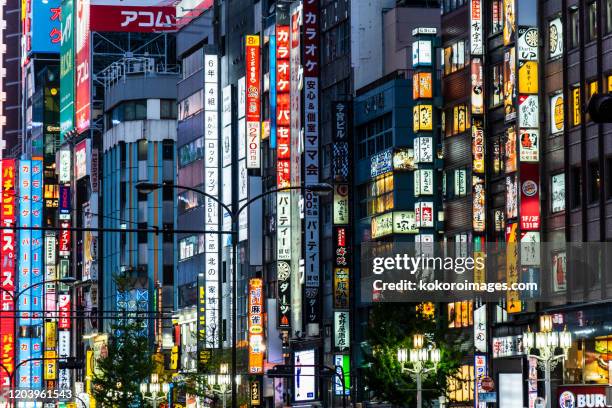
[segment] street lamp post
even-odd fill
[[[417,387],[417,408],[422,408],[422,379],[429,374],[436,371],[441,358],[440,350],[434,347],[429,349],[424,347],[424,336],[421,334],[415,334],[413,337],[413,348],[409,350],[404,348],[398,349],[398,360],[403,371],[407,372],[415,379]],[[412,367],[406,367],[408,363]]]
[[[168,383],[162,382],[161,384],[159,381],[158,375],[155,373],[151,375],[150,383],[140,383],[140,391],[144,400],[150,400],[153,404],[154,408],[157,408],[158,403],[166,399],[170,388]]]
[[[536,358],[538,365],[544,372],[545,376],[545,392],[546,408],[552,408],[551,381],[551,373],[560,361],[567,359],[568,350],[571,346],[572,340],[571,334],[566,328],[562,331],[553,331],[552,315],[542,315],[540,318],[540,331],[534,333],[529,328],[523,335],[523,342],[528,358]],[[536,349],[540,354],[531,354],[531,349]],[[557,355],[557,349],[561,349],[562,353]]]
[[[221,394],[222,400],[223,408],[226,408],[226,402],[228,391],[231,391],[231,387],[232,383],[230,376],[228,373],[228,364],[220,364],[220,371],[219,375],[211,374],[207,376],[207,382],[210,386],[210,390],[214,393]],[[236,384],[240,384],[241,380],[240,376],[236,376],[235,380]],[[219,387],[218,389],[215,389],[215,385]]]
[[[332,186],[326,183],[322,183],[306,185],[294,186],[270,190],[251,198],[235,210],[221,201],[219,198],[198,189],[166,182],[160,184],[158,183],[140,182],[134,186],[139,192],[148,193],[167,186],[176,189],[188,190],[197,193],[214,201],[230,215],[231,223],[231,231],[225,232],[214,232],[217,234],[229,233],[232,237],[232,296],[231,309],[232,331],[231,364],[231,384],[232,408],[237,408],[237,350],[236,346],[237,342],[237,298],[236,294],[237,278],[237,264],[238,258],[237,253],[239,224],[239,214],[253,203],[267,196],[280,192],[294,190],[302,190],[310,191],[315,194],[326,194],[333,190]],[[202,232],[213,233],[209,231]]]

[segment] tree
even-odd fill
[[[363,371],[365,383],[374,398],[400,406],[414,406],[416,399],[416,383],[408,373],[402,372],[401,367],[397,359],[397,348],[411,348],[411,339],[413,334],[420,333],[425,334],[429,340],[435,342],[437,348],[441,349],[441,360],[436,374],[423,378],[423,393],[424,401],[438,397],[444,393],[448,376],[454,375],[460,364],[461,356],[459,349],[460,340],[449,331],[445,316],[434,317],[424,313],[413,303],[380,303],[374,305],[370,317],[370,323],[365,332],[367,344],[364,348],[365,367]]]
[[[92,381],[92,391],[97,404],[102,407],[125,408],[132,406],[140,397],[140,384],[148,379],[155,368],[144,319],[135,312],[125,312],[125,315],[115,321],[112,327],[112,331],[107,344],[107,352],[96,361],[96,367]],[[130,283],[125,277],[114,277],[119,292],[128,290]]]

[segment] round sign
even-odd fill
[[[494,382],[492,378],[490,377],[483,377],[481,380],[481,389],[486,392],[492,392],[494,389]]]

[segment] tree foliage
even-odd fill
[[[143,321],[139,319],[120,319],[113,327],[113,333],[109,338],[106,355],[96,361],[96,369],[92,381],[92,387],[93,395],[98,405],[103,407],[124,408],[134,406],[134,402],[140,398],[140,384],[148,379],[153,371],[154,367],[148,338],[143,333]]]
[[[410,349],[412,345],[412,335],[418,333],[425,334],[427,338],[426,343],[433,342],[441,351],[441,361],[435,375],[426,376],[423,380],[423,402],[437,398],[445,392],[448,375],[454,375],[460,364],[461,356],[459,349],[459,339],[448,330],[448,325],[444,315],[435,318],[427,316],[418,311],[415,304],[381,303],[374,306],[371,312],[369,324],[366,330],[367,346],[364,347],[365,368],[363,369],[365,382],[371,395],[376,399],[388,402],[398,406],[413,406],[416,402],[416,382],[408,373],[403,372],[397,358],[397,348],[405,348]]]

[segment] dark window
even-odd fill
[[[147,101],[145,100],[140,100],[138,101],[134,101],[135,107],[135,119],[138,120],[145,120],[147,117]]]
[[[162,99],[160,102],[160,119],[177,119],[177,106],[176,101],[167,99]]]
[[[174,154],[174,142],[170,140],[164,140],[163,143],[163,149],[162,156],[163,160],[173,160]]]
[[[121,181],[120,186],[120,203],[125,204],[126,200],[127,190],[125,181]]]
[[[587,40],[590,41],[595,40],[597,36],[597,2],[590,2],[587,7],[587,35],[588,33]]]
[[[570,25],[569,30],[570,28],[570,49],[578,47],[579,43],[580,28],[579,21],[579,9],[570,10],[569,17]]]
[[[145,222],[143,223],[138,223],[138,230],[139,228],[138,235],[138,243],[141,244],[146,244],[147,242],[147,223]]]
[[[174,189],[172,186],[168,185],[164,185],[162,189],[163,191],[163,200],[166,201],[173,201],[174,199]]]
[[[443,13],[447,13],[452,11],[466,4],[468,0],[444,0],[443,7]]]
[[[173,243],[174,241],[174,234],[172,233],[173,229],[173,224],[171,223],[164,223],[162,227],[164,232],[163,235],[163,242],[166,243]]]
[[[599,192],[601,179],[600,174],[600,170],[597,162],[590,162],[588,165],[588,182],[589,186],[588,195],[589,203],[593,203],[599,200],[600,195]]]
[[[222,283],[226,283],[227,281],[227,263],[225,260],[222,264]]]
[[[138,160],[141,161],[146,161],[147,159],[148,144],[147,140],[143,139],[142,139],[138,141]]]
[[[144,192],[138,191],[138,201],[147,201],[148,195],[148,194]]]
[[[174,269],[173,265],[164,265],[163,270],[163,285],[173,285],[174,283]]]
[[[581,206],[582,184],[581,171],[580,167],[571,167],[571,199],[572,197],[571,204],[572,208],[576,208]]]
[[[135,120],[136,116],[136,112],[135,104],[133,103],[126,102],[124,106],[123,105],[124,113],[124,118],[126,121],[130,121]]]
[[[126,150],[126,146],[125,142],[121,141],[120,143],[119,141],[120,149],[120,160],[121,164],[120,166],[121,168],[125,168],[126,166],[126,157],[127,153]]]

